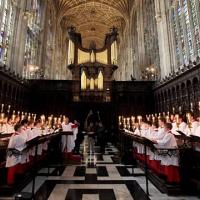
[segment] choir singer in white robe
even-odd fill
[[[68,132],[73,132],[73,135],[62,135],[62,152],[66,152],[65,151],[68,153],[72,152],[73,148],[74,150],[75,144],[75,139],[74,132],[73,128],[75,128],[73,123],[69,122],[69,118],[67,116],[62,124],[62,128],[65,133],[65,131]]]
[[[26,140],[23,135],[23,126],[20,124],[16,124],[14,128],[15,130],[15,132],[11,137],[9,141],[8,147],[9,151],[6,162],[6,167],[8,168],[7,183],[7,184],[11,185],[14,183],[15,177],[16,174],[20,172],[19,171],[23,170],[23,164],[21,164],[23,159],[23,155],[22,151],[26,148]]]

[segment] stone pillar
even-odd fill
[[[48,20],[49,20],[48,15],[47,5],[47,1],[42,1],[42,10],[41,23],[40,28],[41,26],[40,37],[40,43],[39,41],[40,46],[38,48],[39,53],[38,58],[38,64],[43,71],[43,75],[45,75],[45,61],[46,55],[45,57],[47,42],[47,38],[48,32],[47,34]]]
[[[171,61],[170,57],[169,38],[169,32],[168,28],[167,23],[166,9],[165,0],[155,0],[156,19],[157,20],[158,38],[159,48],[160,62],[161,74],[161,78],[163,78],[168,75],[171,71]]]
[[[25,19],[24,11],[25,11],[26,0],[22,0],[18,2],[21,4],[18,4],[16,14],[16,24],[14,34],[13,49],[13,53],[12,51],[13,57],[11,63],[14,67],[16,74],[18,74],[22,75],[24,64],[24,57],[25,47],[27,28],[27,19]]]

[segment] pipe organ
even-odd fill
[[[118,68],[117,65],[117,37],[118,33],[116,28],[112,28],[110,33],[106,34],[104,47],[100,49],[95,48],[94,41],[89,49],[82,47],[81,34],[76,32],[76,30],[73,26],[68,29],[69,38],[68,55],[68,67],[72,73],[72,77],[74,85],[73,86],[73,101],[80,101],[111,102],[111,87],[112,79],[114,71]]]
[[[68,52],[68,65],[69,65],[74,63],[74,43],[70,40],[69,39]]]

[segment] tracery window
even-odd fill
[[[26,16],[27,14],[27,21],[28,19],[27,25],[28,23],[27,29],[26,42],[25,47],[24,64],[23,77],[26,78],[39,78],[41,75],[41,70],[39,66],[38,67],[39,47],[39,37],[41,22],[41,9],[42,9],[40,0],[33,0],[32,3],[32,10],[25,13]]]
[[[176,52],[175,50],[177,59],[177,65],[179,66],[181,64],[180,55],[179,40],[178,35],[178,31],[176,23],[176,17],[174,9],[172,12],[172,19],[173,23],[174,35],[175,46]]]
[[[15,16],[14,15],[14,6],[11,0],[0,0],[0,22],[0,62],[6,65],[7,63],[8,65],[9,55],[9,50],[11,49],[13,34]]]
[[[194,38],[196,43],[198,55],[200,55],[200,28],[198,22],[197,12],[198,6],[197,8],[196,0],[190,0],[191,6],[191,15],[192,21],[194,28]]]
[[[174,46],[176,54],[176,58],[177,68],[181,65],[185,64],[190,60],[192,60],[198,56],[196,55],[200,55],[200,38],[198,13],[200,8],[196,5],[196,0],[182,0],[174,1],[176,0],[172,1],[171,2],[171,13],[172,25],[174,36],[174,42],[175,46]]]
[[[189,16],[188,5],[187,0],[184,0],[183,5],[184,16],[185,18],[186,30],[187,38],[186,38],[188,42],[188,45],[190,58],[192,58],[194,51],[193,52],[192,39],[192,35],[190,23]]]

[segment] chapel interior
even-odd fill
[[[200,196],[200,0],[0,0],[0,200],[141,200],[198,200]]]

